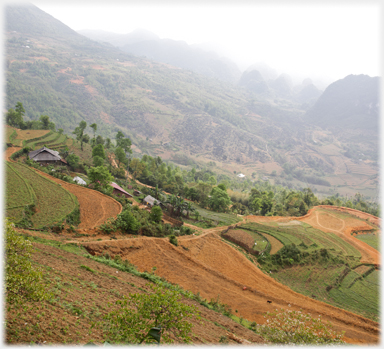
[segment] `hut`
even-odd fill
[[[160,201],[154,198],[150,195],[146,196],[143,200],[143,204],[148,205],[148,206],[153,207],[155,205],[162,205],[164,206]]]
[[[133,192],[133,195],[138,196],[139,196],[143,193],[141,192],[139,192],[141,191],[135,189]]]
[[[63,164],[67,165],[67,162],[59,156],[59,152],[50,149],[45,147],[40,148],[40,149],[29,152],[28,155],[29,159],[31,159],[43,165],[54,164]]]
[[[113,188],[113,192],[111,193],[117,196],[123,196],[128,198],[132,198],[133,196],[129,193],[127,192],[123,189],[117,184],[113,182],[110,184]]]

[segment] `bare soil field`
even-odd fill
[[[196,237],[180,238],[178,247],[169,243],[167,239],[140,237],[128,240],[99,241],[83,243],[84,247],[92,254],[101,254],[107,251],[111,256],[118,254],[138,267],[140,271],[149,271],[156,266],[156,274],[195,293],[200,292],[201,296],[207,299],[216,299],[219,294],[221,302],[228,304],[234,310],[238,310],[239,315],[251,321],[255,321],[260,324],[264,322],[263,313],[279,308],[292,309],[298,310],[302,309],[314,316],[321,315],[323,319],[331,321],[337,331],[345,331],[346,340],[350,343],[378,343],[379,325],[375,322],[341,309],[326,304],[294,292],[265,274],[243,255],[221,240],[216,232],[209,232]],[[243,290],[244,285],[247,289]]]
[[[54,300],[36,303],[26,302],[22,305],[27,311],[13,310],[7,313],[7,330],[4,338],[8,344],[25,344],[33,342],[38,345],[61,344],[84,345],[92,340],[97,344],[102,344],[104,340],[102,331],[91,327],[92,322],[100,320],[109,311],[108,302],[112,304],[131,293],[142,293],[148,290],[148,280],[127,273],[78,255],[50,246],[39,243],[33,243],[37,250],[33,255],[33,261],[43,269],[44,279],[49,282],[48,287],[54,295]],[[201,314],[201,320],[192,320],[192,344],[205,344],[218,343],[221,337],[228,337],[228,344],[238,344],[232,337],[258,344],[265,343],[261,337],[225,316],[212,310],[205,308],[196,301],[184,299],[185,304],[196,306]]]

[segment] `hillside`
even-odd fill
[[[109,196],[79,185],[71,184],[18,162],[8,161],[7,168],[7,206],[23,208],[32,203],[36,195],[39,210],[32,215],[32,221],[61,213],[58,204],[65,204],[64,193],[76,195],[79,206],[81,222],[77,227],[68,226],[68,220],[63,228],[48,226],[38,230],[18,229],[25,236],[31,236],[37,251],[33,256],[33,264],[41,267],[50,293],[49,299],[37,305],[26,301],[23,312],[12,306],[7,313],[7,343],[63,343],[84,344],[92,340],[99,344],[103,342],[102,332],[92,328],[92,322],[101,320],[108,310],[107,302],[114,302],[130,292],[137,293],[145,292],[148,280],[164,283],[187,294],[175,285],[195,294],[186,302],[199,306],[202,313],[202,322],[193,321],[192,342],[197,343],[234,343],[246,340],[256,344],[264,341],[257,335],[259,326],[265,322],[264,313],[278,308],[302,311],[331,322],[338,332],[345,331],[345,342],[356,344],[377,344],[379,333],[379,298],[380,256],[378,249],[381,222],[379,218],[354,209],[327,205],[313,207],[305,216],[292,217],[241,215],[214,211],[201,207],[197,208],[201,220],[184,217],[185,223],[173,227],[175,220],[164,215],[157,230],[149,221],[149,213],[145,205],[139,205],[139,198],[118,198],[121,204]],[[8,140],[30,144],[42,143],[60,139],[55,133],[8,128]],[[142,217],[140,230],[134,231],[127,230],[128,216],[134,219]],[[49,182],[55,188],[37,188],[41,181]],[[119,214],[115,222],[124,220],[125,224],[119,228],[110,222]],[[10,154],[18,148],[9,147],[5,156],[9,160]],[[134,186],[144,192],[140,182],[130,181]],[[172,244],[171,233],[177,242]]]
[[[374,200],[377,195],[377,136],[348,138],[342,133],[325,129],[316,124],[316,120],[305,117],[306,107],[302,101],[315,99],[317,92],[313,87],[301,88],[297,101],[290,97],[288,80],[284,77],[276,77],[274,88],[280,95],[264,96],[252,91],[167,64],[130,55],[109,44],[95,42],[75,32],[50,16],[32,5],[27,7],[10,6],[6,7],[6,109],[11,108],[20,100],[27,111],[26,120],[36,120],[42,114],[48,115],[57,127],[70,134],[82,119],[89,124],[96,122],[99,126],[98,132],[105,137],[113,137],[119,129],[130,137],[134,145],[135,154],[159,155],[165,160],[185,165],[204,166],[213,161],[218,172],[234,177],[234,171],[242,171],[249,179],[254,172],[260,180],[266,175],[271,183],[294,188],[303,188],[309,185],[323,196],[335,191],[352,196],[358,191]],[[364,155],[355,153],[360,148]],[[358,131],[347,129],[351,134]],[[295,166],[296,172],[289,168]]]

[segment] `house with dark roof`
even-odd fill
[[[45,147],[40,148],[40,149],[29,152],[28,155],[29,159],[31,159],[41,164],[63,164],[67,165],[67,162],[59,156],[59,152],[50,149]]]
[[[123,189],[117,184],[113,182],[109,184],[113,187],[113,192],[111,193],[117,196],[123,196],[128,198],[132,198],[134,196],[127,192]]]

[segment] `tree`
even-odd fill
[[[122,232],[131,234],[133,233],[137,233],[140,227],[140,223],[137,220],[128,209],[125,209],[124,211],[119,214],[116,220],[115,225],[116,223],[116,228],[121,230]]]
[[[105,329],[107,333],[107,341],[112,343],[127,344],[138,344],[144,341],[149,330],[154,327],[161,328],[161,339],[166,343],[173,343],[171,334],[180,341],[185,343],[189,343],[191,339],[189,335],[192,328],[192,323],[188,322],[188,319],[199,318],[199,314],[197,309],[194,305],[189,306],[181,302],[181,295],[176,291],[164,288],[160,286],[147,284],[151,289],[153,293],[149,294],[132,293],[127,297],[116,302],[119,308],[108,313],[105,317]]]
[[[14,224],[5,219],[4,225],[5,231],[5,257],[6,261],[5,270],[5,288],[7,305],[23,303],[25,300],[38,301],[46,299],[47,295],[43,282],[43,275],[41,271],[33,266],[31,262],[31,253],[33,252],[33,248],[31,242],[25,239],[22,235],[18,234],[14,228]]]
[[[49,128],[50,120],[49,116],[45,115],[41,115],[39,119],[42,124],[42,129],[44,130],[48,130]]]
[[[110,138],[106,138],[105,144],[105,148],[108,149],[111,147],[111,139]]]
[[[101,157],[97,155],[93,157],[93,163],[95,167],[102,166],[103,166],[104,162],[104,159]]]
[[[94,134],[94,138],[95,140],[95,136],[97,129],[97,124],[95,123],[91,124],[90,126],[93,130]]]
[[[92,157],[98,156],[102,158],[102,159],[106,159],[106,155],[104,150],[104,146],[101,144],[97,144],[92,150]]]
[[[15,109],[10,108],[7,113],[6,116],[6,123],[11,126],[14,127],[20,127],[20,125],[24,122],[22,116],[14,110]]]
[[[105,166],[100,166],[96,167],[91,167],[87,172],[88,177],[90,180],[92,184],[93,182],[96,186],[96,188],[101,186],[104,187],[108,186],[109,184],[113,179],[113,177]]]
[[[84,120],[80,122],[78,128],[77,126],[73,132],[76,136],[76,138],[81,144],[81,149],[83,152],[83,144],[84,142],[88,143],[89,139],[89,135],[88,138],[88,142],[86,136],[84,133],[85,128],[87,127],[87,124]]]
[[[77,167],[79,163],[79,159],[80,159],[77,155],[73,154],[69,154],[66,159],[66,160],[68,163],[72,168],[76,168]]]
[[[162,218],[163,213],[160,207],[155,205],[155,206],[152,207],[150,215],[150,219],[155,222],[159,224]]]
[[[118,162],[118,168],[120,165],[120,163],[125,163],[127,162],[126,155],[123,149],[119,146],[115,149],[115,150],[114,154]]]
[[[211,192],[211,196],[208,200],[208,205],[212,210],[220,212],[224,212],[228,211],[231,200],[227,192],[223,190],[218,186],[219,187],[214,187]]]

